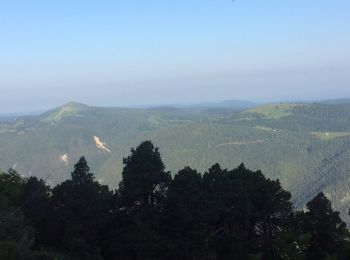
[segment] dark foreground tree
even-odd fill
[[[26,258],[32,255],[30,249],[33,244],[33,229],[25,223],[25,219],[19,209],[21,204],[21,198],[23,191],[23,187],[24,181],[16,171],[10,169],[8,173],[0,172],[0,259],[15,259]]]
[[[168,241],[166,255],[169,259],[175,259],[175,256],[181,259],[188,259],[193,258],[198,259],[202,258],[208,253],[206,239],[206,229],[207,227],[204,222],[205,209],[207,208],[203,186],[203,182],[201,174],[194,170],[188,167],[178,172],[175,176],[169,187],[167,194],[167,200],[164,212],[163,225],[163,232],[167,233]]]
[[[123,159],[124,167],[122,174],[123,178],[120,184],[116,199],[117,208],[112,215],[109,223],[106,228],[106,243],[104,243],[104,254],[106,258],[117,258],[115,257],[130,259],[159,259],[164,255],[163,250],[167,249],[163,246],[166,242],[160,231],[160,222],[162,209],[165,201],[167,188],[171,180],[170,173],[166,171],[159,152],[157,148],[149,141],[145,141],[139,145],[136,149],[131,148],[131,155]]]
[[[52,192],[51,205],[53,211],[51,229],[52,229],[51,246],[62,249],[75,259],[98,259],[100,256],[99,248],[100,232],[105,223],[113,202],[113,195],[107,186],[101,184],[94,180],[94,177],[90,170],[84,157],[82,157],[75,165],[72,174],[72,178],[55,187]]]
[[[50,224],[52,216],[52,209],[50,203],[51,188],[47,186],[43,180],[39,180],[35,177],[31,177],[23,184],[22,201],[22,211],[25,216],[30,224],[35,230],[35,247],[37,248],[44,243],[46,243],[47,239],[50,239]]]
[[[239,167],[231,171],[223,170],[218,165],[214,165],[203,177],[206,189],[208,208],[206,211],[208,218],[207,223],[212,232],[209,239],[219,259],[245,259],[251,255],[262,255],[267,259],[274,258],[273,241],[279,233],[285,229],[289,218],[292,212],[292,205],[290,201],[291,195],[281,187],[279,181],[273,181],[266,179],[260,171],[249,171],[242,163]]]
[[[71,179],[64,182],[51,189],[45,182],[34,177],[23,179],[14,170],[7,173],[0,173],[0,259],[60,259],[64,260],[79,259],[164,259],[168,260],[187,259],[191,260],[204,259],[208,260],[245,259],[273,260],[332,259],[343,260],[350,259],[349,235],[345,223],[339,218],[339,213],[333,211],[329,200],[321,193],[307,204],[307,211],[292,212],[291,194],[284,190],[278,180],[267,179],[260,171],[251,171],[242,164],[237,168],[232,170],[223,169],[217,163],[202,175],[195,170],[187,167],[177,173],[172,180],[165,168],[158,150],[150,141],[146,141],[136,148],[131,150],[131,155],[124,159],[123,179],[118,190],[114,194],[107,187],[96,182],[83,156],[75,165]]]
[[[43,238],[42,234],[36,231],[36,227],[29,216],[24,213],[26,206],[30,207],[28,203],[29,203],[36,199],[31,195],[27,193],[28,189],[27,184],[29,183],[20,176],[15,170],[9,170],[8,174],[0,172],[0,259],[15,260],[55,259],[59,259],[64,256],[62,255],[35,247],[35,241]],[[30,216],[38,220],[39,216],[46,215],[47,207],[42,207],[43,203],[38,203],[36,208],[30,211],[32,213]],[[35,190],[36,195],[39,190]]]
[[[302,222],[302,232],[311,234],[310,245],[308,252],[308,259],[324,259],[331,256],[338,257],[338,259],[343,258],[341,250],[348,246],[348,242],[346,241],[349,237],[348,230],[346,229],[346,225],[341,219],[338,212],[332,210],[331,203],[323,193],[319,193],[314,199],[307,203],[307,212],[300,216],[303,218]]]
[[[124,168],[122,174],[123,179],[119,186],[120,198],[121,203],[127,207],[134,206],[136,207],[150,205],[155,205],[163,199],[165,195],[166,189],[171,180],[170,173],[165,171],[165,167],[162,161],[158,148],[153,145],[151,141],[145,141],[139,145],[136,149],[131,148],[131,155],[123,159]]]

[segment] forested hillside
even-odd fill
[[[53,187],[48,186],[45,181],[34,177],[22,178],[13,170],[6,173],[0,173],[0,258],[9,260],[52,259],[70,260],[77,259],[143,259],[205,259],[210,260],[223,259],[253,259],[260,260],[301,259],[321,260],[331,259],[344,260],[350,258],[350,236],[345,224],[339,216],[339,212],[333,211],[331,203],[323,193],[319,193],[306,204],[306,210],[293,210],[291,194],[282,187],[279,181],[266,178],[260,170],[254,171],[247,169],[243,163],[231,170],[225,169],[218,164],[213,165],[203,173],[189,167],[185,167],[172,176],[163,163],[159,150],[149,141],[144,141],[123,159],[122,179],[115,191],[98,182],[89,167],[85,158],[81,157],[75,165],[69,179]]]
[[[71,103],[38,116],[20,117],[14,120],[0,122],[0,167],[4,170],[13,168],[25,177],[34,176],[45,179],[53,186],[69,178],[69,172],[75,162],[83,155],[89,161],[98,181],[103,184],[107,184],[111,189],[116,188],[122,177],[122,160],[128,153],[130,147],[135,146],[143,140],[150,140],[161,149],[164,161],[170,171],[174,173],[188,165],[203,172],[217,162],[225,168],[232,168],[244,162],[248,168],[255,170],[260,169],[270,178],[278,178],[284,188],[291,191],[293,203],[299,209],[305,207],[307,201],[323,191],[332,202],[335,208],[341,211],[342,217],[349,222],[347,210],[350,206],[350,180],[349,176],[350,168],[350,104],[345,102],[328,102],[319,104],[297,103],[289,103],[269,104],[241,110],[236,107],[210,105],[209,107],[162,107],[146,109],[106,108],[91,107],[81,104]]]

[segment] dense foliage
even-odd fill
[[[338,212],[333,211],[329,200],[322,192],[308,202],[305,211],[294,211],[291,199],[291,194],[282,188],[279,181],[265,178],[261,171],[251,171],[242,164],[233,170],[222,169],[219,164],[214,164],[209,170],[202,174],[191,168],[185,167],[172,177],[166,170],[158,150],[150,141],[144,141],[135,149],[131,149],[131,154],[123,160],[123,178],[117,190],[113,191],[96,181],[83,156],[76,164],[70,178],[52,189],[43,181],[33,177],[24,179],[11,169],[8,173],[0,173],[0,259],[350,259],[349,233]]]

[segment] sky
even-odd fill
[[[267,102],[350,98],[350,0],[344,0],[265,0],[148,0],[105,0],[101,1],[91,0],[0,0],[0,114],[45,110],[72,101],[101,106],[122,106],[195,103],[233,99]]]

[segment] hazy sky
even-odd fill
[[[36,110],[57,106],[69,101],[75,101],[96,105],[127,105],[201,102],[228,99],[243,99],[255,101],[322,99],[350,97],[350,0],[344,0],[176,0],[115,0],[111,1],[67,0],[5,0],[0,2],[0,113]]]

